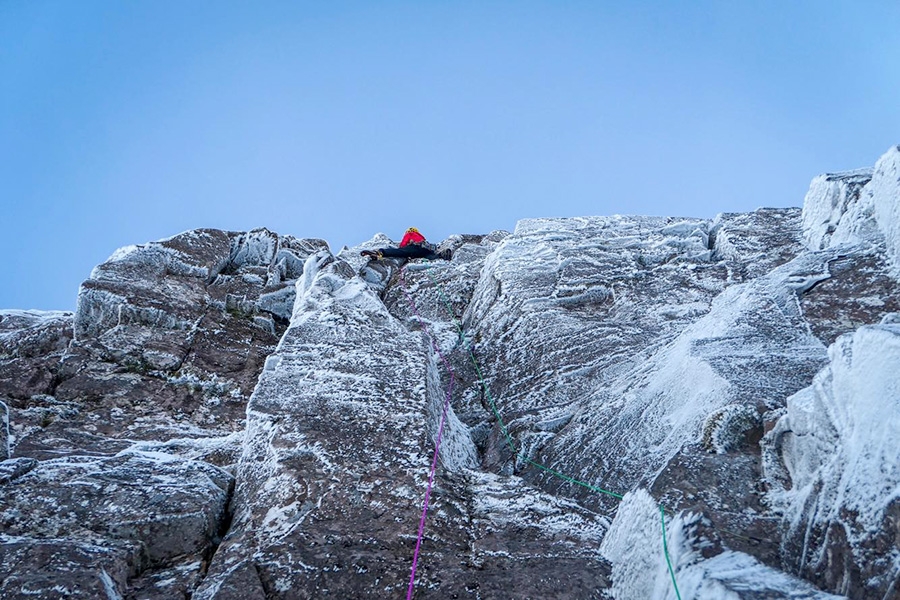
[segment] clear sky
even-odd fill
[[[811,177],[823,172],[869,166],[900,138],[900,2],[875,1],[531,1],[305,2],[0,0],[0,308],[73,309],[79,283],[118,247],[158,239],[201,226],[244,231],[261,225],[283,234],[327,239],[333,250],[365,241],[380,230],[398,240],[407,226],[416,225],[434,242],[451,234],[510,229],[523,217],[634,214],[711,217],[720,212],[752,210],[761,206],[800,206]]]

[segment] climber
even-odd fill
[[[452,255],[449,249],[437,253],[435,246],[428,243],[423,235],[414,227],[408,227],[398,248],[387,247],[374,250],[362,250],[361,255],[377,260],[384,258],[423,258],[431,260],[439,259],[450,260]]]

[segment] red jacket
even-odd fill
[[[404,236],[400,244],[400,247],[404,247],[410,244],[420,244],[426,241],[424,236],[419,233],[415,231],[407,231]]]

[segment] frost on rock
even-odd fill
[[[56,381],[59,363],[73,337],[73,313],[54,311],[33,311],[1,310],[0,315],[0,421],[4,422],[0,436],[6,436],[0,447],[0,454],[8,446],[14,446],[9,430],[12,426],[10,410],[17,408],[17,400],[47,393]]]
[[[766,274],[774,268],[786,263],[796,257],[803,248],[800,238],[800,212],[796,209],[770,209],[762,208],[750,213],[723,213],[718,215],[710,227],[709,234],[713,260],[725,260],[729,270],[729,279],[737,283]]]
[[[55,597],[106,598],[100,590],[122,594],[134,585],[132,579],[145,571],[164,567],[186,555],[203,556],[214,549],[225,514],[233,477],[211,465],[166,454],[131,451],[110,458],[80,457],[35,462],[7,482],[0,497],[0,521],[3,533],[0,538],[0,590],[4,598]],[[200,572],[199,567],[183,575],[180,588],[173,582],[169,597],[192,589]]]
[[[52,380],[40,392],[60,400],[78,402],[103,398],[105,403],[117,396],[116,405],[136,403],[136,399],[154,395],[159,412],[223,434],[241,428],[245,404],[254,386],[265,356],[273,349],[289,318],[294,301],[294,283],[301,275],[305,259],[327,245],[322,240],[302,240],[261,229],[245,233],[201,229],[120,251],[94,270],[90,279],[82,284],[74,320],[74,341],[54,369]],[[118,423],[119,432],[128,427],[131,438],[158,438],[164,435],[150,427],[134,422],[130,409],[122,411],[128,422]],[[122,410],[121,406],[105,408],[112,411]]]
[[[820,176],[814,179],[804,202],[803,215],[804,236],[809,247],[814,250],[842,244],[853,245],[866,243],[885,244],[896,273],[900,272],[900,170],[900,146],[892,148],[878,160],[874,168]]]
[[[821,250],[831,245],[833,235],[840,226],[842,230],[836,241],[847,241],[853,232],[857,232],[866,213],[866,203],[861,201],[862,190],[872,179],[873,169],[859,169],[859,170],[822,175],[814,178],[804,200],[802,221],[804,233],[804,241],[811,250]]]
[[[356,272],[369,262],[368,258],[360,256],[361,250],[373,250],[379,248],[393,246],[397,246],[399,242],[395,242],[384,233],[379,232],[369,240],[352,247],[345,246],[337,253],[336,257],[347,262]]]
[[[895,146],[876,163],[873,178],[867,189],[871,197],[876,221],[885,238],[889,256],[893,262],[896,273],[900,273],[900,146]]]
[[[836,600],[841,597],[821,592],[803,581],[762,564],[749,555],[725,549],[705,518],[698,514],[682,513],[674,517],[666,517],[666,540],[664,545],[662,517],[659,507],[650,495],[640,489],[625,495],[600,550],[612,564],[612,595],[617,600],[674,600],[679,597],[683,600]],[[672,568],[671,574],[664,556],[667,549]]]
[[[238,464],[234,523],[207,580],[195,597],[221,598],[234,591],[235,568],[251,557],[262,588],[310,597],[327,593],[348,598],[368,588],[375,597],[385,594],[385,586],[399,594],[406,586],[401,573],[408,568],[405,539],[416,531],[420,495],[429,464],[428,445],[432,444],[426,408],[434,399],[429,397],[428,357],[421,332],[410,331],[390,315],[382,302],[344,261],[322,256],[307,261],[307,275],[299,285],[293,321],[269,360],[248,406],[248,426],[244,452]],[[451,417],[444,433],[451,445],[458,433]],[[348,570],[356,574],[354,578],[345,577]]]
[[[0,581],[15,582],[38,598],[62,592],[44,577],[44,568],[61,568],[67,594],[94,597],[117,590],[124,597],[165,598],[189,596],[205,573],[203,562],[218,544],[219,529],[226,523],[231,476],[212,465],[232,468],[240,454],[245,407],[268,353],[273,350],[291,314],[280,313],[285,304],[293,305],[294,281],[301,276],[304,259],[327,245],[320,240],[302,240],[261,230],[244,234],[209,229],[186,232],[173,237],[117,251],[81,287],[76,313],[0,310],[0,415],[5,462],[0,470],[1,531],[19,536],[0,550]],[[99,569],[86,565],[82,543],[87,538],[116,559]],[[84,582],[91,578],[107,584],[96,589]]]
[[[384,302],[348,262],[325,255],[308,259],[290,327],[269,359],[248,407],[248,428],[244,451],[238,464],[234,522],[195,598],[218,599],[237,597],[239,586],[259,587],[271,596],[289,595],[372,598],[405,593],[428,473],[448,383],[444,365],[428,338],[431,326],[400,310],[401,302]],[[529,563],[530,570],[514,579],[540,595],[557,592],[568,598],[599,598],[604,563],[595,550],[604,529],[604,519],[576,505],[530,489],[517,478],[498,478],[477,473],[476,450],[467,428],[450,404],[444,425],[439,468],[430,504],[416,597],[449,597],[477,589],[488,598],[507,594],[519,565]],[[406,275],[417,280],[416,299],[424,304],[428,279],[413,270]],[[457,268],[445,262],[433,266],[435,277],[444,279]]]
[[[415,576],[415,598],[674,598],[664,553],[659,501],[678,514],[666,517],[667,544],[682,598],[826,598],[808,582],[853,598],[894,600],[900,587],[897,421],[900,303],[897,292],[899,150],[893,149],[871,170],[829,175],[814,181],[804,208],[720,214],[714,219],[615,216],[524,220],[512,232],[452,236],[441,243],[453,260],[366,260],[358,251],[394,244],[385,234],[333,256],[325,241],[278,235],[264,228],[244,233],[202,229],[116,251],[81,287],[76,314],[0,310],[0,576],[1,596],[225,600],[309,597],[360,598],[402,597],[407,588],[437,437],[442,437]]]
[[[829,349],[830,364],[817,375],[813,383],[788,399],[787,412],[764,440],[766,474],[771,481],[770,502],[784,514],[783,553],[786,561],[805,577],[854,597],[889,597],[900,588],[900,550],[896,544],[900,530],[900,446],[895,442],[900,434],[900,325],[888,323],[863,327],[839,338]]]
[[[700,442],[704,422],[717,411],[734,404],[761,412],[783,403],[784,389],[799,389],[824,362],[824,346],[808,332],[799,311],[797,295],[825,276],[824,257],[800,257],[744,284],[726,287],[731,268],[728,262],[707,263],[703,222],[670,224],[664,219],[614,217],[525,222],[489,257],[466,318],[482,341],[476,347],[493,395],[514,438],[540,440],[526,448],[530,454],[572,476],[607,489],[626,491],[643,481],[650,481],[686,446]],[[589,503],[605,501],[536,470],[524,474],[553,490],[564,490]],[[505,462],[503,444],[497,441],[495,460]],[[556,431],[543,425],[565,416]],[[560,302],[575,297],[579,302]]]

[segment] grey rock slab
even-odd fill
[[[158,453],[126,452],[111,458],[71,457],[40,462],[25,473],[7,482],[0,490],[0,527],[8,535],[48,539],[64,538],[74,540],[117,540],[139,545],[144,559],[149,565],[159,564],[178,556],[188,554],[201,555],[214,547],[226,511],[232,476],[214,466]]]
[[[126,544],[96,544],[91,542],[66,539],[46,539],[0,534],[0,594],[4,599],[21,600],[69,598],[91,600],[121,600],[127,589],[128,578],[134,573],[139,561],[137,549]]]
[[[707,262],[704,222],[621,217],[528,222],[502,243],[486,265],[465,321],[491,394],[510,431],[530,456],[594,485],[622,492],[659,472],[683,445],[698,439],[703,421],[714,411],[734,402],[763,407],[783,402],[783,386],[800,389],[824,362],[824,346],[810,334],[800,316],[795,291],[825,271],[820,257],[797,259],[743,285],[729,284],[724,264]],[[585,499],[589,493],[533,469],[527,476]],[[485,453],[492,460],[504,462],[503,436],[497,436],[493,451]],[[546,424],[565,422],[557,433]],[[559,302],[574,295],[581,303]],[[785,244],[796,246],[794,235]]]
[[[310,284],[301,290],[291,326],[268,362],[249,405],[246,447],[239,463],[232,526],[195,598],[227,598],[236,596],[235,586],[258,580],[267,597],[281,598],[326,596],[364,598],[403,594],[407,588],[428,471],[444,395],[437,359],[422,331],[392,316],[371,287],[346,262],[323,260]],[[517,597],[516,586],[525,580],[523,596],[555,589],[559,597],[598,597],[607,568],[597,552],[605,520],[585,510],[530,489],[517,478],[486,479],[469,470],[476,465],[474,443],[451,409],[442,436],[441,465],[431,502],[417,579],[417,597],[450,597],[476,593]],[[509,501],[519,498],[519,516]]]

